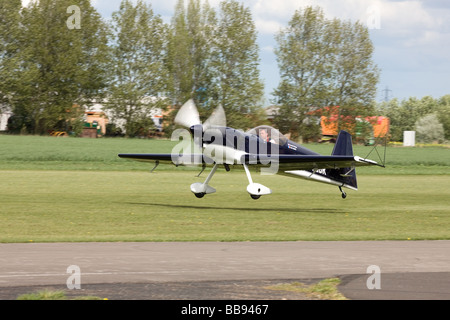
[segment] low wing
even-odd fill
[[[119,154],[118,156],[121,158],[134,160],[138,161],[155,163],[172,164],[176,166],[194,166],[206,164],[213,164],[214,162],[213,160],[206,157],[202,154],[189,154],[185,155],[181,154],[177,155],[178,154]]]
[[[246,154],[241,161],[246,164],[260,166],[269,166],[277,163],[280,171],[296,170],[332,169],[377,165],[382,166],[376,162],[368,159],[364,159],[357,156],[332,156],[310,155],[258,155]],[[206,164],[212,165],[216,161],[201,154],[123,154],[117,155],[122,158],[146,162],[172,164],[176,166],[194,166]]]

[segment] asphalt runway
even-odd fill
[[[15,300],[18,295],[45,288],[66,290],[71,295],[94,295],[111,299],[131,300],[136,299],[190,299],[194,300],[213,299],[309,299],[301,294],[266,289],[270,285],[293,282],[314,283],[326,278],[339,277],[342,281],[339,289],[348,299],[381,300],[450,300],[450,241],[387,241],[323,242],[202,242],[114,243],[42,243],[0,244],[0,300]],[[76,287],[69,291],[68,284]]]

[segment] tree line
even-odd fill
[[[256,28],[249,8],[237,0],[223,0],[215,9],[202,0],[179,0],[168,24],[147,2],[123,0],[109,21],[105,21],[88,0],[46,0],[34,1],[23,7],[20,0],[0,0],[0,108],[13,111],[8,128],[14,132],[44,134],[51,130],[69,130],[80,133],[83,123],[84,107],[99,102],[110,112],[113,122],[122,124],[127,135],[134,136],[153,127],[153,123],[149,115],[152,108],[174,108],[168,119],[173,118],[178,108],[189,99],[193,99],[198,106],[201,118],[205,119],[220,103],[226,111],[228,126],[245,129],[267,122],[264,110],[264,88],[259,69],[260,62]],[[375,115],[380,109],[393,114],[396,106],[391,104],[378,107],[374,100],[380,71],[373,61],[373,47],[368,30],[362,23],[326,18],[321,7],[305,7],[296,11],[287,25],[274,36],[278,45],[275,49],[281,80],[273,95],[273,103],[279,107],[273,123],[284,133],[291,133],[293,137],[317,135],[319,126],[309,120],[308,113],[324,106],[339,105],[341,114],[349,118],[353,116]],[[174,125],[169,125],[165,130],[169,135]]]
[[[153,126],[149,111],[155,108],[178,107],[189,99],[194,99],[199,106],[202,117],[207,115],[220,103],[227,113],[229,125],[244,129],[263,119],[262,109],[264,88],[259,72],[259,61],[256,28],[249,9],[238,1],[224,0],[216,10],[199,0],[179,1],[170,23],[165,23],[160,15],[154,12],[151,5],[141,0],[135,1],[123,0],[109,21],[104,21],[88,0],[40,0],[23,7],[20,0],[0,0],[0,92],[2,108],[10,108],[14,114],[9,126],[13,131],[42,134],[54,129],[79,131],[82,125],[83,107],[72,106],[88,106],[100,101],[113,117],[113,121],[121,121],[128,137]],[[69,8],[79,8],[79,24],[70,29],[69,19],[75,19]]]
[[[377,112],[390,118],[390,137],[392,141],[403,141],[403,131],[416,131],[416,140],[420,142],[427,143],[437,142],[442,143],[446,141],[450,141],[450,95],[445,95],[439,98],[434,98],[430,96],[426,96],[421,99],[413,97],[401,100],[394,98],[389,101],[376,104]]]

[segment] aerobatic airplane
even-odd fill
[[[198,111],[193,101],[189,100],[180,108],[174,122],[189,129],[188,139],[193,141],[199,152],[190,152],[192,148],[177,147],[178,151],[167,154],[118,154],[119,157],[129,159],[155,163],[153,170],[161,163],[168,163],[177,166],[203,166],[200,175],[207,166],[212,166],[212,169],[203,183],[193,183],[190,188],[197,198],[201,198],[205,195],[217,192],[209,184],[218,167],[223,165],[226,171],[243,168],[247,176],[249,183],[247,191],[253,199],[258,199],[263,195],[267,195],[272,193],[271,189],[261,184],[253,182],[249,168],[256,168],[262,172],[300,178],[338,186],[343,199],[347,196],[343,188],[357,190],[357,182],[355,168],[362,166],[379,166],[384,167],[384,163],[381,164],[375,161],[353,155],[352,139],[350,134],[344,130],[340,131],[331,155],[321,155],[306,148],[288,139],[275,128],[268,126],[259,126],[246,132],[227,127],[225,114],[221,105],[216,109],[205,123],[201,123]]]

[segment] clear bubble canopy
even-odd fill
[[[266,125],[262,125],[251,129],[246,132],[246,133],[254,135],[256,135],[265,141],[281,145],[285,145],[287,143],[288,139],[276,129],[270,126]]]

